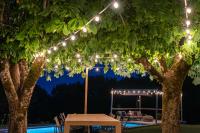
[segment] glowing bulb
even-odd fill
[[[78,59],[78,61],[80,64],[82,60],[80,59]]]
[[[186,24],[188,27],[191,23],[190,20],[186,20]]]
[[[55,65],[55,69],[58,69],[58,65]]]
[[[186,29],[186,33],[189,34],[190,34],[190,30],[188,29]]]
[[[98,59],[95,59],[96,64],[98,61]]]
[[[115,58],[119,57],[115,54],[112,56]]]
[[[65,66],[65,69],[68,71],[71,69],[67,66]]]
[[[64,47],[66,46],[66,42],[64,40],[62,43],[63,48]]]
[[[35,54],[36,59],[38,56],[39,58],[39,54]]]
[[[51,61],[49,59],[45,59],[47,60],[45,61],[49,63]]]
[[[114,59],[111,59],[111,62],[114,62]]]
[[[118,2],[115,1],[113,4],[113,7],[117,9],[119,6]]]
[[[41,52],[39,55],[42,57],[44,57],[44,52]]]
[[[58,48],[55,46],[53,48],[54,51],[57,51]]]
[[[83,26],[82,31],[86,33],[87,31],[86,27],[84,27]]]
[[[187,6],[186,11],[189,15],[190,14],[192,10],[190,9],[192,8],[188,7]]]
[[[81,56],[78,52],[76,55],[77,58],[80,58]]]
[[[50,54],[53,52],[50,50],[48,50],[47,53]]]
[[[129,58],[128,61],[129,62],[132,60]]]
[[[188,39],[191,40],[192,38],[191,34],[190,36],[189,34]]]
[[[100,58],[100,57],[97,53],[95,57],[98,59]]]
[[[100,17],[98,16],[96,16],[95,19],[96,22],[99,22],[100,21]]]
[[[96,68],[97,73],[99,70],[99,68]]]
[[[73,35],[70,37],[73,42],[76,38],[75,35]]]

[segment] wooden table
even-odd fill
[[[121,133],[121,122],[111,117],[104,114],[68,114],[66,119],[65,120],[64,129],[64,133],[70,133],[70,126],[85,126],[96,125],[111,126],[115,126],[115,132],[117,133]]]

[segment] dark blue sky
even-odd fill
[[[69,77],[67,72],[64,72],[66,73],[62,76],[58,78],[53,77],[53,73],[52,76],[52,77],[51,81],[46,81],[46,77],[45,76],[40,78],[37,83],[40,87],[44,89],[50,94],[53,89],[54,88],[58,85],[63,84],[71,84],[82,83],[82,84],[84,83],[84,79],[82,78],[80,74],[74,75],[74,77]],[[103,76],[107,79],[110,79],[115,78],[119,80],[123,79],[123,77],[115,75],[113,71],[111,70],[110,70],[105,74],[104,75],[103,68],[101,68],[97,73],[95,70],[95,69],[89,71],[89,77]],[[137,77],[136,74],[132,74],[132,77]]]

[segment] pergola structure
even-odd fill
[[[110,112],[112,115],[114,109],[115,110],[140,110],[138,111],[145,110],[150,110],[155,111],[155,123],[157,124],[158,115],[158,111],[163,109],[159,109],[158,106],[158,97],[163,95],[163,92],[157,89],[112,89],[111,92],[111,101]],[[137,108],[117,108],[113,107],[114,96],[118,96],[116,95],[125,96],[137,96],[139,97],[138,101],[139,103],[139,107]],[[155,100],[156,104],[155,103],[155,108],[142,108],[141,105],[141,100],[142,96],[155,96]],[[181,96],[181,122],[182,120],[182,94]]]

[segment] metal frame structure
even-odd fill
[[[110,112],[112,115],[114,109],[115,110],[129,110],[133,109],[141,111],[142,110],[154,110],[155,112],[155,116],[156,116],[155,121],[156,125],[157,123],[158,116],[157,115],[159,110],[163,110],[162,109],[158,109],[158,97],[161,96],[162,96],[163,92],[156,89],[152,90],[153,89],[112,89],[111,92],[111,103]],[[113,107],[114,95],[129,96],[139,96],[139,108],[115,108]],[[142,108],[141,105],[141,100],[142,96],[156,96],[156,104],[155,108]]]

